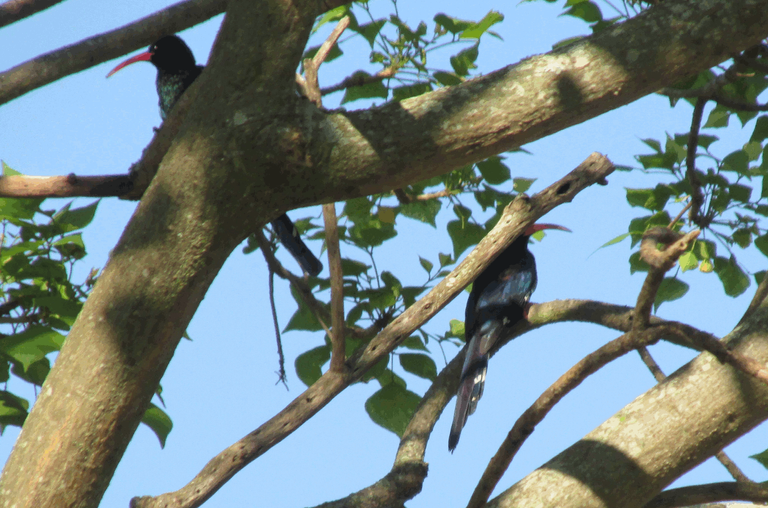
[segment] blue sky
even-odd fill
[[[216,279],[188,329],[193,342],[182,341],[163,380],[164,398],[175,426],[163,450],[151,430],[140,426],[104,498],[103,506],[125,506],[134,495],[154,495],[178,489],[194,477],[210,458],[273,416],[304,389],[291,367],[295,356],[324,342],[320,334],[291,332],[284,335],[290,391],[276,383],[277,358],[267,294],[267,270],[260,253],[246,256],[237,248]],[[108,79],[104,77],[119,59],[66,78],[0,107],[0,158],[15,169],[29,175],[122,174],[138,158],[160,122],[152,65],[136,64]],[[297,431],[246,468],[206,503],[206,507],[271,506],[309,506],[336,499],[372,484],[389,471],[399,438],[371,422],[364,409],[365,400],[379,388],[377,382],[352,386]],[[592,325],[558,323],[515,340],[491,361],[484,398],[466,426],[455,454],[446,451],[453,402],[436,426],[425,456],[430,468],[423,492],[407,505],[413,508],[466,503],[485,466],[520,413],[568,367],[618,334]],[[628,274],[629,241],[600,251],[599,246],[626,231],[630,219],[645,214],[626,205],[624,188],[655,186],[654,176],[616,172],[607,187],[592,187],[546,216],[546,221],[567,225],[574,234],[553,233],[531,248],[537,259],[540,280],[533,301],[580,297],[633,306],[643,280],[642,274]],[[526,146],[531,154],[511,154],[507,160],[513,175],[538,179],[530,191],[538,191],[569,172],[594,150],[608,155],[616,164],[633,165],[633,155],[649,151],[640,140],[689,131],[691,107],[682,102],[671,110],[665,97],[651,96]],[[504,489],[578,439],[655,384],[636,354],[630,354],[595,374],[556,407],[525,444],[499,486]],[[452,1],[398,3],[399,15],[413,26],[439,12],[466,19],[478,19],[491,9],[504,13],[505,21],[494,28],[504,38],[482,40],[478,71],[486,73],[550,49],[557,41],[589,31],[584,22],[559,15],[561,6],[542,2],[521,3],[480,0],[471,3]],[[121,26],[166,6],[167,2],[104,3],[85,1],[64,3],[0,31],[0,69],[6,69],[48,51]],[[725,297],[717,277],[689,271],[681,277],[692,286],[686,298],[661,306],[659,316],[680,320],[722,336],[738,322],[756,287],[736,299]],[[397,240],[379,252],[379,270],[391,269],[406,283],[424,281],[418,255],[437,262],[437,253],[452,251],[444,226],[453,217],[451,212],[440,214],[437,230],[399,216]],[[81,281],[92,267],[102,267],[137,204],[105,198],[84,237],[89,256],[78,267]],[[368,65],[367,43],[357,37],[342,44],[346,56],[320,68],[321,86],[327,86]],[[766,449],[764,425],[727,449],[739,465],[758,482],[768,479],[768,472],[747,456]],[[206,61],[222,16],[182,33],[201,64]],[[662,344],[651,349],[667,374],[695,356],[679,347]],[[730,479],[720,464],[709,461],[680,480],[688,484]],[[450,319],[463,319],[464,296],[459,297],[426,326],[436,334],[446,330]],[[278,315],[283,327],[296,308],[285,284],[277,283]],[[740,146],[748,135],[735,128],[719,133],[725,139],[714,147],[723,155]],[[7,458],[18,432],[9,428],[0,439],[0,460]],[[751,254],[742,258],[751,272],[765,267],[763,256]],[[408,375],[409,388],[422,394],[428,384]],[[33,399],[33,389],[14,382],[8,388]],[[377,0],[370,5],[383,16],[389,13],[390,3]],[[293,218],[320,214],[317,207],[289,213]],[[444,366],[443,353],[431,344],[438,370]],[[341,93],[325,98],[326,107],[337,106]],[[447,345],[443,352],[449,359],[459,351]],[[285,265],[297,271],[295,263],[281,252]],[[321,43],[327,31],[321,30],[310,45]],[[353,102],[348,109],[366,106]],[[309,247],[319,253],[319,243]]]

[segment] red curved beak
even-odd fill
[[[550,229],[555,229],[564,231],[571,232],[571,230],[563,226],[553,224],[541,223],[537,223],[539,224],[534,224],[529,227],[524,233],[526,236],[530,236],[539,231]]]
[[[146,52],[137,55],[126,60],[118,65],[112,70],[108,73],[106,77],[108,78],[115,73],[125,67],[131,64],[141,61],[151,61],[152,53],[150,52]]]

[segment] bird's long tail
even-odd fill
[[[323,270],[323,264],[309,249],[303,241],[293,223],[286,214],[283,214],[272,221],[272,225],[281,243],[295,259],[305,272],[312,276],[318,275]]]
[[[482,397],[487,370],[488,363],[488,359],[487,355],[471,355],[474,352],[471,344],[467,353],[468,357],[465,361],[460,382],[452,426],[449,437],[449,449],[452,453],[457,445],[463,428],[469,415],[475,412],[478,401]]]

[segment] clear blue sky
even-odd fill
[[[284,336],[290,391],[276,384],[277,357],[267,295],[267,270],[260,254],[246,256],[236,249],[209,291],[188,330],[194,342],[182,341],[163,380],[164,398],[175,426],[163,451],[150,429],[140,426],[104,498],[103,506],[125,506],[133,495],[154,495],[181,488],[217,453],[263,423],[304,390],[291,365],[296,355],[324,342],[320,334],[290,332]],[[29,175],[122,174],[137,159],[159,123],[153,66],[139,63],[106,80],[105,75],[120,59],[50,84],[0,107],[0,158],[13,168]],[[352,386],[292,435],[242,471],[204,506],[211,507],[269,506],[282,507],[309,506],[336,499],[372,484],[389,471],[399,439],[373,423],[364,410],[364,401],[379,388],[376,382]],[[453,402],[438,423],[427,448],[429,474],[421,494],[408,504],[411,508],[465,504],[486,464],[520,413],[553,381],[580,358],[616,336],[615,332],[584,324],[561,324],[546,327],[516,340],[491,361],[484,398],[464,430],[459,447],[452,456],[446,449]],[[545,218],[572,228],[573,234],[554,233],[532,247],[539,269],[539,285],[533,301],[580,297],[633,306],[644,276],[628,274],[629,242],[598,251],[600,245],[626,231],[629,220],[644,213],[625,204],[624,188],[655,186],[654,177],[616,172],[607,187],[590,188]],[[507,161],[513,175],[537,178],[532,193],[563,176],[593,151],[605,152],[616,164],[633,164],[633,154],[648,153],[639,139],[688,131],[691,109],[685,102],[670,110],[667,99],[652,96],[527,146],[532,155],[512,154]],[[655,383],[636,354],[630,354],[594,375],[556,407],[525,444],[499,486],[504,489],[583,436]],[[441,12],[464,19],[479,19],[492,8],[503,13],[507,19],[495,28],[504,40],[488,38],[482,41],[479,71],[485,73],[549,49],[557,41],[589,31],[583,22],[559,15],[561,6],[540,2],[524,3],[478,0],[474,2],[399,2],[400,16],[415,26]],[[140,1],[110,5],[90,0],[64,3],[0,31],[0,69],[6,69],[40,54],[123,25],[162,8],[169,3]],[[721,336],[730,331],[746,308],[755,286],[737,300],[726,297],[716,276],[689,272],[681,277],[692,286],[686,298],[661,306],[660,316],[684,321]],[[398,239],[379,254],[379,269],[392,269],[405,284],[424,281],[417,255],[437,262],[437,252],[452,251],[444,226],[453,213],[441,213],[437,230],[400,216]],[[84,236],[89,255],[79,266],[80,281],[92,267],[102,268],[136,204],[105,198]],[[347,56],[321,68],[321,85],[330,85],[367,64],[367,44],[359,37],[341,45]],[[727,450],[754,480],[765,481],[768,472],[746,456],[765,450],[765,424]],[[221,16],[182,34],[200,62],[204,64],[221,20]],[[663,344],[651,349],[667,374],[693,357],[691,352]],[[688,484],[730,479],[721,465],[711,460],[680,480]],[[463,319],[464,295],[460,297],[426,326],[437,334],[447,329],[450,318]],[[296,308],[285,284],[277,282],[278,313],[283,327]],[[7,458],[18,432],[10,427],[0,439],[0,458]],[[714,145],[722,155],[740,146],[749,134]],[[750,271],[765,268],[763,256],[742,257]],[[422,394],[428,384],[408,375],[409,388]],[[32,399],[32,389],[11,381],[9,388]],[[390,3],[377,0],[371,4],[383,16],[389,14]],[[317,208],[292,212],[294,217],[320,214]],[[432,344],[438,368],[445,366],[441,352]],[[325,99],[328,107],[337,106],[341,93]],[[443,352],[449,359],[459,350],[448,345]],[[283,256],[285,264],[295,270],[294,261]],[[312,44],[318,44],[327,32],[321,32]]]

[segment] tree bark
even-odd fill
[[[390,190],[442,173],[539,138],[628,103],[688,75],[705,70],[768,36],[766,0],[703,0],[667,1],[634,19],[592,37],[464,84],[370,111],[325,113],[293,94],[294,73],[316,15],[323,9],[317,3],[299,0],[231,1],[208,66],[196,83],[198,93],[180,131],[114,251],[103,274],[70,333],[0,477],[0,507],[97,506],[182,335],[215,275],[234,248],[252,231],[286,209]],[[585,497],[585,506],[622,505],[637,506],[682,471],[766,417],[765,390],[705,358],[663,386],[694,406],[704,405],[699,396],[706,392],[710,404],[716,391],[733,403],[710,422],[680,420],[683,430],[706,432],[700,452],[679,443],[688,456],[658,450],[644,428],[659,430],[643,410],[656,404],[676,422],[685,407],[668,407],[650,395],[525,481],[496,501],[507,505],[524,493],[553,487],[552,482],[577,497],[593,489],[601,497]],[[637,479],[637,497],[629,500],[617,492],[616,472],[588,459],[591,455],[612,458],[626,479]],[[764,362],[768,354],[755,331],[738,341]],[[706,388],[681,382],[708,368]],[[659,472],[645,460],[657,460],[668,468]],[[577,456],[595,468],[587,470],[572,461]],[[759,323],[768,318],[759,312],[750,322]],[[644,449],[650,459],[638,458],[633,457]]]
[[[757,380],[721,363],[709,353],[703,353],[664,381],[638,398],[585,437],[491,501],[488,507],[576,507],[581,508],[642,507],[671,482],[768,418],[768,386]],[[751,317],[724,339],[730,349],[756,360],[764,365],[768,364],[768,302],[764,302]]]

